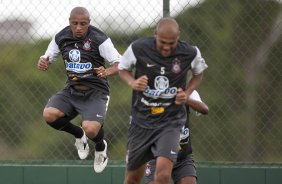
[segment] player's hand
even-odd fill
[[[145,75],[142,76],[137,79],[133,81],[129,84],[132,88],[133,89],[137,91],[144,91],[144,90],[148,85],[148,77]]]
[[[105,78],[108,76],[107,71],[107,69],[102,66],[101,66],[97,68],[94,68],[94,70],[95,70],[98,77]]]
[[[50,63],[49,60],[49,55],[47,58],[41,57],[39,59],[37,64],[37,68],[42,71],[46,71],[48,68]]]
[[[179,104],[185,104],[187,99],[187,95],[183,89],[179,88],[178,88],[175,100],[175,104],[181,105]]]

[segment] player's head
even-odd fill
[[[81,38],[85,37],[86,34],[88,30],[88,28],[90,24],[90,17],[89,13],[87,9],[83,7],[76,7],[74,8],[73,8],[70,14],[69,21],[70,26],[72,33],[75,38]]]
[[[154,35],[154,36],[156,40],[156,48],[159,53],[163,56],[166,57],[170,56],[172,52],[173,52],[177,45],[177,44],[180,34],[179,28],[178,24],[175,19],[168,17],[164,18],[162,18],[157,25]]]

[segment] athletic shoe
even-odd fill
[[[84,159],[88,156],[89,152],[89,146],[87,142],[88,139],[84,131],[83,132],[83,136],[81,138],[77,138],[75,143],[76,149],[77,147],[78,154],[80,159]]]
[[[97,173],[99,173],[103,171],[107,165],[108,161],[107,152],[106,154],[107,150],[107,143],[104,139],[103,141],[105,145],[105,149],[102,151],[95,151],[94,166],[94,171]]]

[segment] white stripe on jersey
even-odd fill
[[[118,69],[121,70],[125,69],[126,70],[130,70],[132,66],[134,66],[136,64],[136,60],[137,60],[133,52],[132,48],[132,44],[131,44],[124,53],[119,64]]]
[[[200,51],[197,47],[195,47],[197,51],[197,55],[196,56],[192,62],[191,65],[191,70],[194,75],[196,75],[202,73],[208,66],[205,62],[205,61],[202,57]]]
[[[119,53],[114,46],[110,38],[108,38],[100,45],[99,46],[99,51],[101,56],[112,65],[112,64],[116,62],[120,62],[121,55]]]

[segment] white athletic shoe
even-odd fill
[[[82,137],[81,138],[77,138],[75,143],[76,149],[77,147],[78,154],[80,159],[84,159],[88,156],[89,152],[89,146],[87,142],[88,139],[84,131],[83,131],[84,133]]]
[[[94,171],[97,173],[99,173],[103,171],[107,165],[108,161],[107,152],[107,143],[104,139],[103,141],[105,145],[105,149],[102,151],[95,151],[94,166]]]

